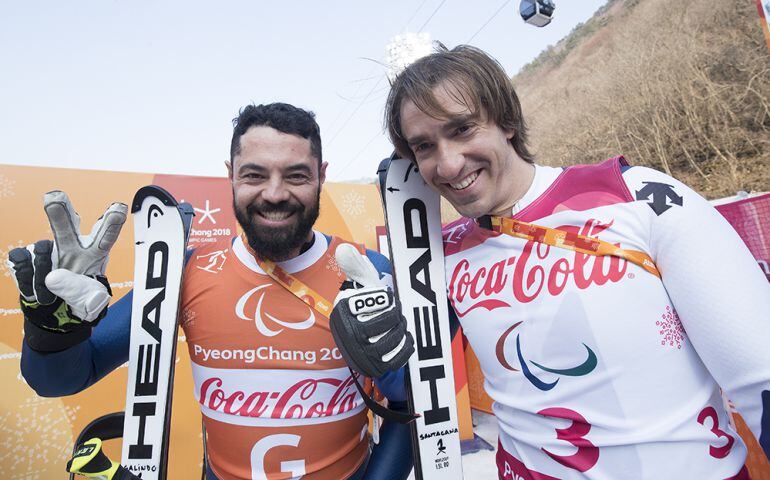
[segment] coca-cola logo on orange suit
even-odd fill
[[[254,390],[250,391],[228,383],[226,379],[219,377],[211,377],[202,382],[199,395],[201,405],[215,411],[235,416],[280,419],[305,419],[338,416],[352,411],[361,405],[359,396],[353,385],[353,376],[343,379],[327,377],[301,379],[283,390]]]

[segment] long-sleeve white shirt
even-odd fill
[[[592,256],[488,231],[467,218],[446,226],[444,233],[449,299],[478,358],[500,427],[500,442],[497,459],[501,479],[710,479],[745,478],[746,447],[729,422],[720,387],[734,403],[757,438],[770,435],[770,419],[763,420],[763,397],[770,396],[770,286],[738,235],[709,203],[678,180],[646,167],[627,168],[621,157],[596,165],[561,169],[538,166],[530,189],[514,208],[513,218],[544,226],[575,232],[649,254],[661,273],[662,279],[621,258]],[[769,400],[765,414],[770,417]]]

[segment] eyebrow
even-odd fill
[[[446,131],[455,129],[469,122],[477,120],[479,116],[477,114],[469,113],[460,116],[456,116],[450,119],[442,126],[442,130]]]
[[[238,173],[240,174],[246,171],[266,172],[268,169],[261,165],[254,163],[247,163],[241,165],[238,169]],[[303,163],[296,164],[290,165],[284,169],[287,172],[301,172],[305,173],[312,174],[312,169],[307,165]]]
[[[478,114],[469,113],[463,115],[455,116],[447,120],[441,127],[441,131],[450,131],[471,121],[475,121],[479,118]],[[406,140],[407,144],[411,146],[421,143],[427,140],[427,136],[423,135],[418,135],[407,139]]]
[[[423,135],[419,135],[414,137],[405,139],[407,143],[411,148],[411,146],[419,144],[423,142],[427,139],[427,137]]]

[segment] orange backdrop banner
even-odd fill
[[[0,377],[5,393],[0,398],[0,431],[3,447],[0,451],[0,478],[66,479],[65,467],[77,435],[92,420],[104,414],[124,410],[127,366],[120,367],[80,394],[59,398],[41,398],[24,382],[19,369],[23,322],[18,302],[18,294],[5,261],[10,250],[52,236],[42,206],[43,193],[53,189],[67,192],[81,217],[83,229],[87,231],[111,202],[119,201],[129,204],[138,187],[155,183],[172,193],[177,200],[192,203],[196,212],[190,237],[190,247],[215,241],[219,237],[231,237],[240,233],[233,213],[231,186],[226,178],[162,175],[0,165],[0,235],[0,256],[3,273],[0,285]],[[383,240],[377,236],[384,224],[379,194],[374,185],[326,183],[321,194],[321,213],[315,229],[363,244],[376,251]],[[193,396],[193,386],[187,347],[178,345],[169,462],[169,478],[200,478],[202,463],[202,442],[200,412]],[[133,261],[133,222],[127,221],[119,239],[112,251],[107,273],[116,300],[132,289]],[[462,362],[462,348],[455,347],[454,356],[460,364],[456,374],[462,438],[472,438],[468,387]],[[106,451],[115,460],[120,459],[120,445],[118,440],[106,442]],[[185,341],[180,329],[179,343]]]

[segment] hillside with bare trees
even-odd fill
[[[718,1],[708,0],[611,0],[590,21],[575,28],[569,36],[548,49],[513,78],[530,128],[530,139],[539,163],[558,166],[595,162],[621,153],[634,165],[647,165],[675,176],[710,198],[729,196],[739,190],[764,191],[770,189],[770,58],[755,3],[749,0]]]

